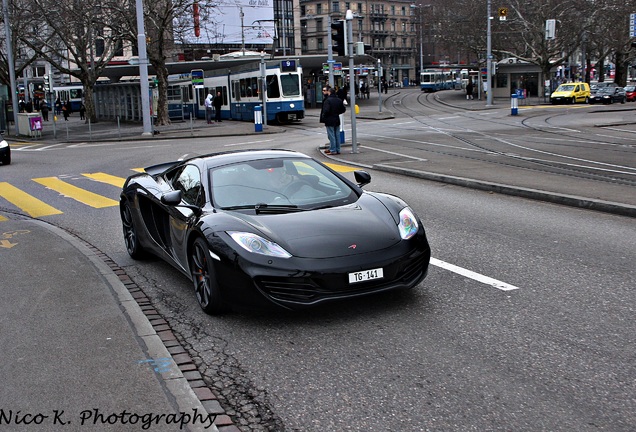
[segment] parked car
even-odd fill
[[[629,85],[624,88],[625,90],[626,102],[631,102],[636,101],[636,86],[634,85]]]
[[[613,88],[618,87],[618,86],[615,82],[611,82],[605,81],[604,82],[600,82],[592,83],[590,86],[591,95],[594,95],[597,91],[601,89],[610,87]]]
[[[4,138],[4,130],[0,131],[0,162],[4,165],[9,165],[11,162],[11,149],[8,143]]]
[[[365,191],[361,188],[370,182],[371,176],[363,171],[354,171],[355,183],[312,158],[297,152],[281,150],[245,150],[211,154],[150,167],[126,180],[120,199],[120,211],[126,248],[131,258],[138,259],[149,253],[160,257],[182,272],[192,281],[195,294],[201,308],[209,314],[221,313],[230,305],[240,304],[250,309],[273,305],[289,309],[298,309],[337,300],[350,299],[391,290],[412,289],[426,277],[430,259],[430,249],[422,222],[404,200],[392,195]]]
[[[588,102],[590,94],[590,88],[588,84],[584,82],[578,82],[574,83],[566,83],[562,84],[551,94],[550,98],[551,104],[565,103]]]
[[[590,104],[600,103],[607,104],[611,104],[616,102],[625,103],[626,97],[624,88],[620,87],[615,87],[609,86],[598,89],[589,99]]]

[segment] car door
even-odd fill
[[[184,270],[187,269],[187,238],[191,228],[195,224],[198,219],[193,211],[189,208],[178,206],[170,206],[168,211],[169,217],[170,252],[176,261]],[[199,207],[203,207],[205,200],[204,190],[202,184],[202,177],[199,168],[193,164],[187,164],[183,168],[172,180],[173,189],[182,191],[182,203]]]

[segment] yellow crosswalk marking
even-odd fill
[[[117,206],[118,202],[112,199],[105,197],[75,186],[63,181],[56,177],[47,177],[43,178],[33,178],[34,181],[65,196],[69,197],[94,208],[100,208]]]
[[[0,222],[8,220],[8,218],[4,216],[0,215]]]
[[[26,193],[6,182],[0,182],[0,196],[4,198],[28,214],[33,217],[39,217],[57,214],[62,214],[62,212],[53,207]]]
[[[123,178],[99,172],[100,173],[83,173],[82,175],[96,181],[112,185],[117,187],[122,188],[126,180]]]
[[[340,172],[351,172],[357,170],[361,169],[360,168],[347,166],[338,164],[330,163],[326,163],[324,164],[328,166],[335,171]]]

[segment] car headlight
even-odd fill
[[[3,140],[1,141],[0,142],[0,148],[3,148],[8,147],[8,142],[4,140]]]
[[[418,226],[417,220],[414,214],[410,208],[406,207],[400,211],[399,216],[400,221],[398,225],[398,228],[402,239],[406,240],[414,236],[417,232],[419,227]]]
[[[279,245],[253,233],[239,232],[227,232],[231,237],[236,242],[247,251],[258,254],[282,258],[289,258],[293,255],[290,254]]]

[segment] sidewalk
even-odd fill
[[[0,305],[0,373],[3,390],[0,394],[0,431],[136,431],[140,430],[165,431],[181,430],[234,432],[238,431],[201,378],[194,364],[147,299],[126,274],[100,252],[58,228],[41,221],[0,212],[0,261],[2,265],[2,301]]]

